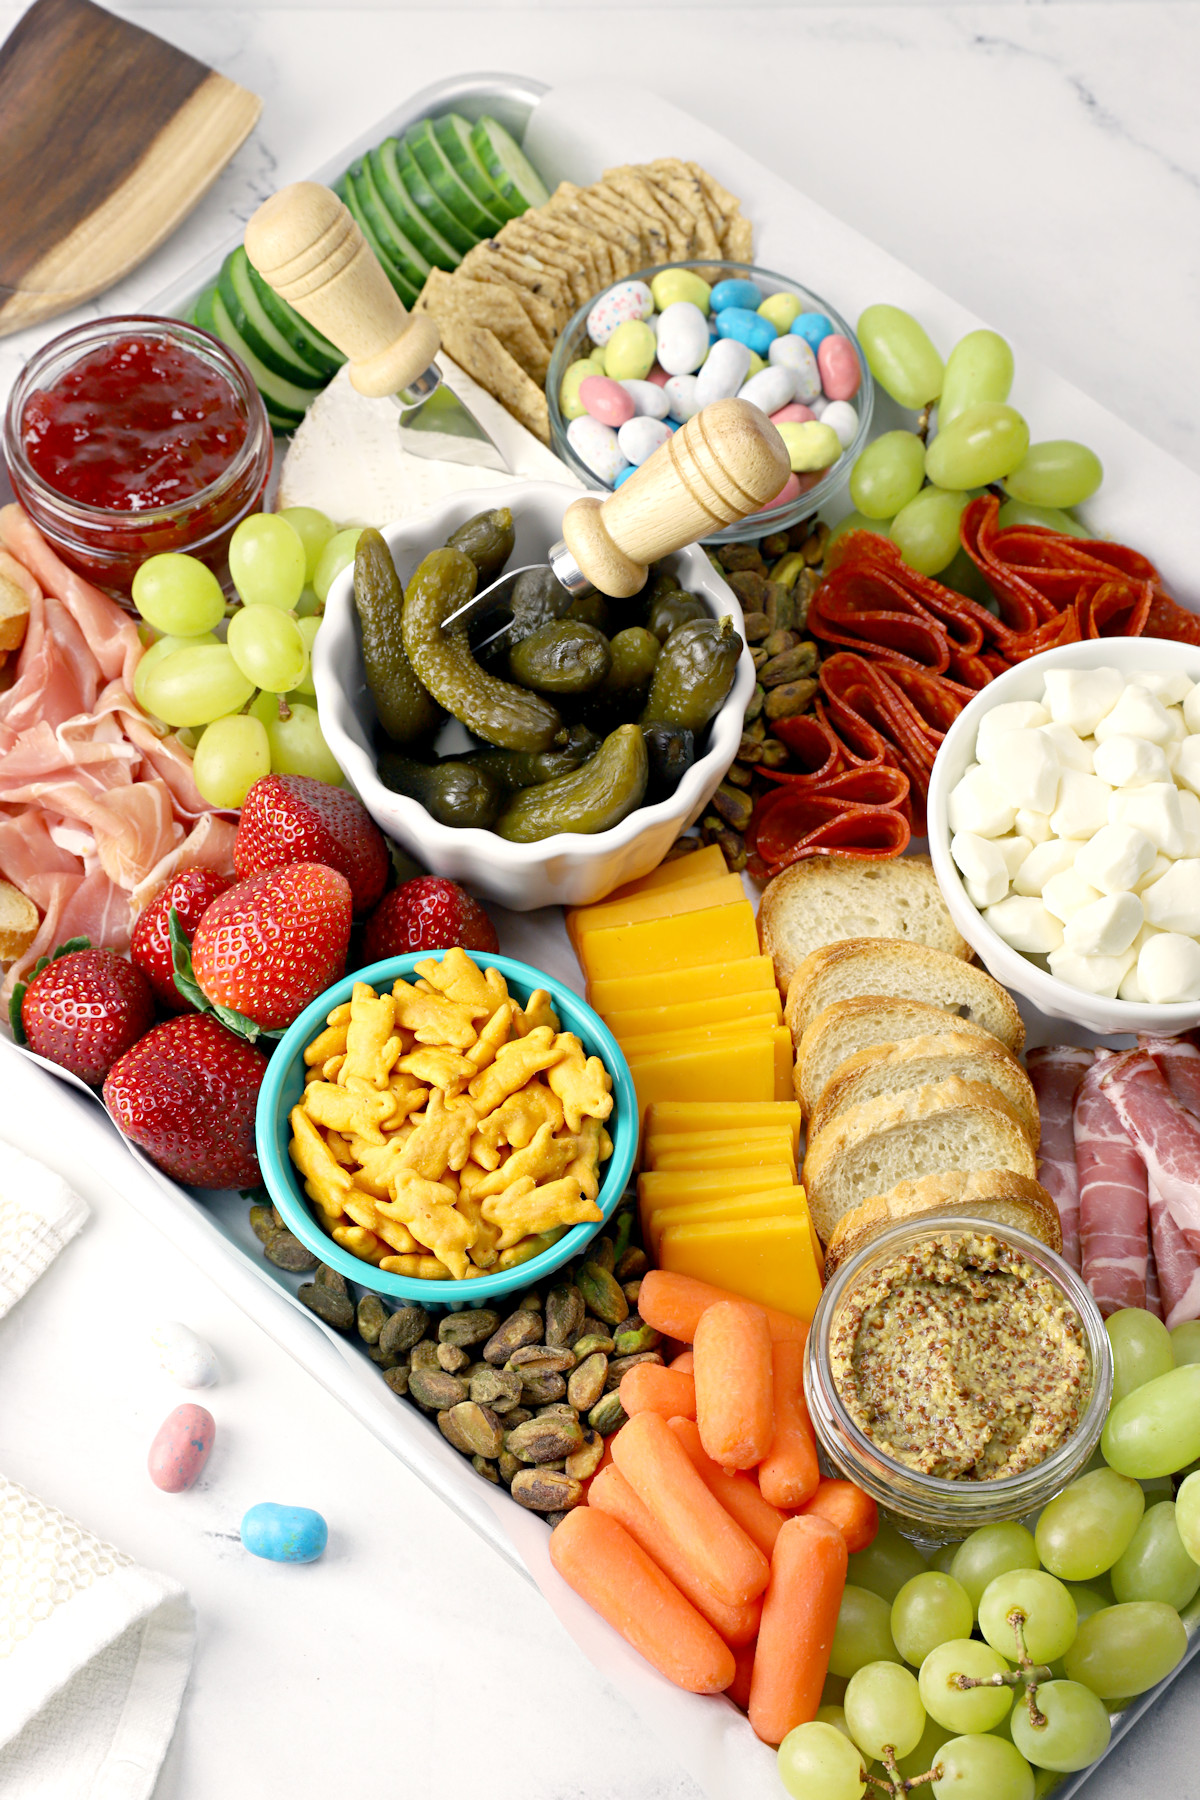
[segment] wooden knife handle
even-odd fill
[[[330,189],[312,182],[298,182],[280,190],[259,207],[246,226],[244,243],[249,260],[274,291],[350,359],[350,379],[358,391],[373,398],[394,394],[405,388],[430,365],[441,344],[437,324],[428,314],[409,315],[347,207]]]
[[[750,515],[778,495],[791,472],[787,449],[777,429],[760,409],[743,400],[730,398],[713,403],[694,416],[608,498],[585,497],[573,502],[564,515],[563,537],[582,574],[602,593],[619,599],[637,593],[645,583],[648,563]]]

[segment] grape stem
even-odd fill
[[[1031,1726],[1037,1730],[1045,1729],[1047,1721],[1037,1705],[1037,1691],[1039,1683],[1052,1679],[1052,1671],[1048,1666],[1035,1664],[1028,1652],[1025,1637],[1026,1614],[1014,1607],[1006,1617],[1013,1630],[1016,1643],[1018,1665],[1017,1669],[985,1677],[972,1678],[961,1673],[951,1677],[951,1685],[963,1691],[981,1686],[1023,1688],[1028,1707]]]
[[[900,1800],[911,1791],[939,1779],[942,1773],[942,1765],[938,1764],[922,1774],[906,1779],[901,1776],[896,1760],[894,1746],[885,1746],[881,1758],[888,1775],[887,1779],[867,1775],[863,1778],[871,1786],[890,1796],[892,1800]]]
[[[917,423],[915,435],[923,442],[927,441],[928,437],[933,407],[936,402],[930,402],[920,413]]]

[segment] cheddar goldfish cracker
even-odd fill
[[[469,1091],[481,1119],[520,1089],[537,1073],[559,1060],[561,1052],[549,1027],[539,1027],[524,1038],[511,1041],[499,1050],[493,1063],[470,1082]]]
[[[446,1095],[456,1095],[462,1091],[476,1074],[475,1066],[466,1058],[453,1049],[440,1047],[423,1047],[400,1059],[398,1066],[401,1072],[413,1075],[430,1086],[442,1089]]]
[[[564,1118],[562,1102],[538,1079],[533,1079],[520,1091],[512,1094],[498,1107],[480,1122],[477,1134],[494,1153],[500,1144],[506,1143],[515,1149],[525,1148],[542,1124],[549,1122],[555,1134],[563,1128]],[[496,1167],[495,1161],[484,1166]],[[477,1155],[475,1159],[482,1162],[483,1158]]]
[[[505,1001],[492,1015],[481,1030],[475,1043],[468,1051],[468,1058],[480,1072],[493,1061],[500,1048],[508,1039],[513,1025],[514,1009],[511,1002]]]
[[[351,1015],[347,1029],[345,1060],[339,1072],[339,1081],[345,1084],[352,1078],[359,1078],[380,1089],[387,1087],[389,1073],[403,1050],[403,1039],[394,1029],[395,1017],[394,1003],[390,995],[377,996],[367,983],[355,983],[350,1004]]]
[[[501,1166],[474,1185],[473,1191],[482,1199],[500,1193],[519,1177],[530,1176],[537,1183],[555,1181],[565,1173],[576,1157],[578,1145],[574,1137],[556,1138],[548,1121],[541,1126],[528,1145],[512,1152]]]
[[[378,1265],[389,1252],[389,1246],[370,1230],[359,1225],[333,1226],[331,1234],[334,1240],[341,1247],[363,1260]]]
[[[527,1235],[536,1235],[556,1225],[599,1221],[603,1216],[595,1203],[584,1198],[578,1181],[568,1176],[538,1187],[526,1176],[516,1180],[500,1194],[487,1197],[482,1203],[483,1218],[501,1227],[500,1250],[511,1248]]]
[[[401,1160],[405,1166],[432,1180],[441,1180],[448,1170],[459,1170],[468,1159],[476,1121],[473,1108],[448,1110],[443,1093],[436,1089],[431,1092],[429,1102],[424,1114],[419,1116],[412,1134],[404,1145]]]
[[[337,1133],[348,1133],[360,1136],[374,1144],[381,1145],[385,1142],[382,1125],[395,1117],[397,1097],[388,1089],[351,1089],[341,1085],[318,1080],[306,1086],[301,1104],[303,1110],[315,1125],[328,1128]]]
[[[579,1037],[572,1033],[560,1033],[554,1041],[559,1056],[548,1069],[547,1083],[562,1102],[567,1130],[578,1134],[585,1116],[603,1121],[609,1117],[613,1105],[611,1080],[600,1059],[595,1056],[585,1058]]]
[[[425,992],[398,978],[393,985],[392,996],[397,1022],[413,1034],[418,1045],[439,1045],[465,1051],[475,1044],[478,1034],[472,1019],[472,1007],[437,993]]]

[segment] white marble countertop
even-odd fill
[[[314,1800],[336,1791],[477,1792],[507,1800],[694,1800],[699,1791],[568,1639],[537,1595],[128,1205],[129,1164],[115,1138],[63,1141],[52,1085],[7,1049],[0,1056],[0,1131],[67,1173],[95,1209],[83,1234],[0,1327],[0,1469],[188,1588],[200,1614],[197,1662],[156,1800],[199,1800],[255,1792]],[[584,3],[471,10],[443,0],[438,8],[115,6],[264,96],[261,125],[178,235],[94,310],[136,309],[212,251],[275,185],[306,175],[416,88],[463,70],[513,69],[547,80],[630,75],[699,115],[1041,357],[1192,468],[1199,470],[1200,136],[1193,105],[1200,74],[1200,9],[1188,4],[1113,4],[598,8]],[[221,1435],[202,1486],[180,1498],[156,1493],[143,1472],[150,1435],[180,1397],[151,1366],[145,1334],[162,1317],[184,1318],[218,1347],[224,1378],[212,1395]],[[1087,1784],[1088,1800],[1147,1793],[1200,1796],[1195,1760],[1200,1661]],[[230,1538],[246,1505],[266,1497],[316,1505],[331,1522],[330,1551],[303,1571],[252,1562]],[[0,392],[31,346],[66,322],[0,342]],[[0,34],[23,9],[0,4]]]

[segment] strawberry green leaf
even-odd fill
[[[28,973],[28,978],[15,984],[9,1003],[9,1021],[14,1040],[18,1045],[25,1046],[28,1041],[22,1018],[22,1004],[29,985],[52,961],[75,952],[91,948],[90,940],[85,935],[67,940],[56,947],[50,955],[41,955]]]
[[[21,1010],[28,983],[20,980],[14,987],[9,1002],[9,1021],[14,1040],[18,1045],[25,1046],[28,1041],[23,1024]]]
[[[204,992],[195,978],[189,942],[175,908],[171,908],[169,914],[169,931],[175,987],[198,1012],[210,1012],[236,1034],[253,1043],[259,1038],[279,1039],[284,1035],[284,1028],[269,1030],[262,1028],[252,1019],[236,1010],[212,1001]]]

